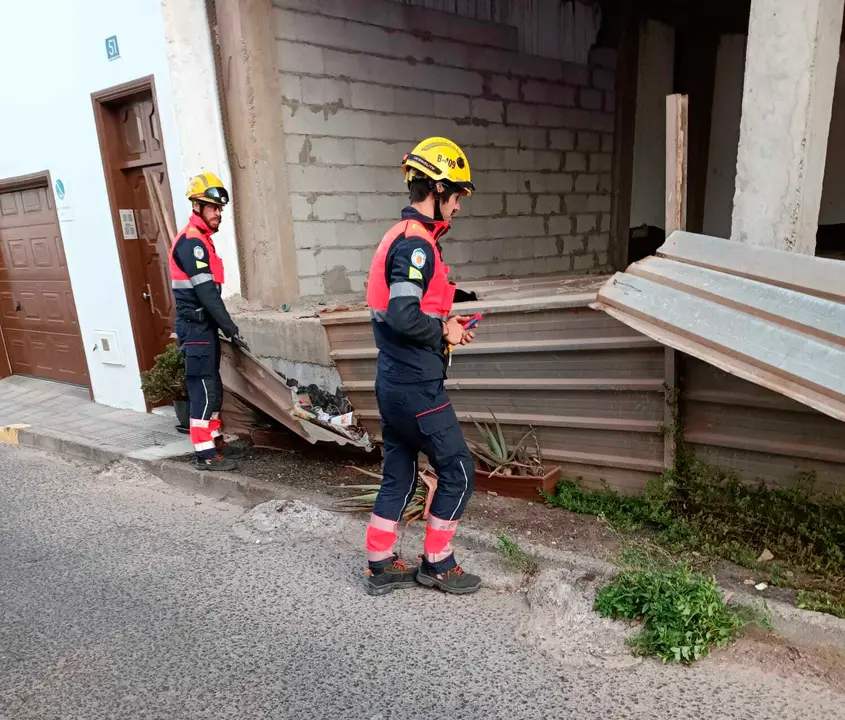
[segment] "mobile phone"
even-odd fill
[[[482,315],[480,313],[476,313],[463,325],[464,329],[467,330],[473,329],[475,327],[480,323],[482,319]]]

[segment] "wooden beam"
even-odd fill
[[[687,219],[688,95],[667,95],[666,112],[666,185],[665,228],[667,237],[677,230],[685,230]],[[668,469],[675,465],[677,448],[676,443],[676,433],[680,432],[679,356],[673,348],[666,347],[664,353],[664,467]]]
[[[688,148],[688,95],[667,95],[666,116],[666,186],[665,229],[667,237],[677,230],[686,230],[687,216],[687,170]]]

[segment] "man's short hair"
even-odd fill
[[[424,202],[433,191],[433,189],[429,180],[424,178],[413,179],[409,184],[409,194],[411,203],[417,203]]]

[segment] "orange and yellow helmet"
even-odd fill
[[[210,172],[205,172],[195,176],[190,180],[186,195],[189,200],[213,204],[220,206],[224,206],[228,204],[230,199],[228,192],[219,178],[214,174]]]
[[[406,184],[421,176],[455,187],[465,195],[471,195],[475,188],[471,180],[470,166],[465,154],[459,146],[447,138],[439,137],[430,137],[421,142],[408,154],[404,156],[402,165]]]

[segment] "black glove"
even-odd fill
[[[236,333],[232,338],[232,344],[236,347],[241,349],[247,352],[250,352],[250,348],[248,344]]]

